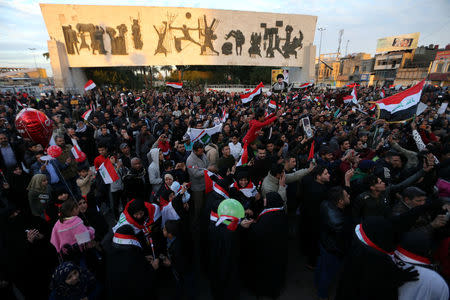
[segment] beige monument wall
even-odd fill
[[[119,6],[63,5],[51,4],[40,4],[50,39],[65,44],[68,67],[134,66],[151,65],[235,65],[286,66],[302,67],[305,48],[313,44],[317,17],[308,15],[264,13],[254,12],[190,8]]]

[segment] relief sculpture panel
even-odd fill
[[[302,62],[303,48],[313,44],[317,16],[280,14],[189,8],[94,6],[70,5],[40,4],[50,37],[64,43],[69,65],[74,67],[135,65],[199,64],[220,65],[230,65],[301,66]],[[57,16],[64,13],[64,25]],[[78,20],[72,23],[66,20]],[[93,13],[100,10],[101,14]]]

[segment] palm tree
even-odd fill
[[[164,65],[166,66],[161,66],[160,69],[161,71],[165,71],[166,75],[165,78],[169,77],[168,76],[168,72],[171,72],[173,70],[173,66],[171,65]]]
[[[44,58],[45,56],[46,60],[49,60],[49,52],[44,53],[42,54]]]

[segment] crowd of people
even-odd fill
[[[259,299],[278,299],[284,290],[288,262],[304,255],[306,268],[313,272],[318,299],[448,299],[450,274],[450,166],[449,113],[437,111],[450,97],[448,90],[426,85],[421,100],[428,108],[410,120],[394,124],[378,118],[372,102],[380,99],[380,88],[357,86],[359,105],[343,102],[351,90],[347,88],[325,89],[310,87],[298,91],[272,90],[243,105],[238,93],[167,90],[120,91],[97,88],[80,95],[59,92],[37,98],[26,95],[0,94],[0,299],[14,299],[19,293],[26,299],[198,299],[207,287],[200,278],[207,278],[212,299],[238,299],[243,287]],[[24,106],[40,110],[53,120],[54,131],[50,144],[59,146],[63,153],[52,160],[46,153],[46,146],[21,137],[14,125],[16,115]],[[200,140],[190,135],[188,129],[207,129],[221,124],[221,131]],[[99,170],[109,160],[119,178],[108,184]],[[73,156],[74,145],[86,155],[84,160]],[[297,247],[296,256],[288,255],[288,244]],[[386,98],[398,91],[386,88]],[[267,105],[270,99],[276,103],[275,108]]]

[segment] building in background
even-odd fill
[[[329,53],[327,54],[321,54],[319,58],[316,63],[317,85],[325,87],[337,87],[337,78],[339,74],[340,66],[340,53]]]
[[[398,69],[394,83],[394,85],[411,86],[419,82],[428,76],[428,73],[431,62],[435,59],[439,46],[437,45],[431,45],[427,46],[421,46],[415,49],[413,53],[413,57],[405,60],[403,66]]]
[[[369,80],[373,65],[371,55],[366,53],[357,53],[348,55],[340,59],[340,67],[339,74],[337,79],[336,87],[341,87],[347,84],[354,83],[361,84],[362,80],[367,86]]]
[[[435,58],[430,67],[429,75],[428,79],[433,85],[444,86],[450,86],[450,45],[447,45],[444,51],[438,51]]]
[[[53,90],[51,78],[47,77],[46,69],[42,68],[24,68],[4,67],[0,67],[0,91],[5,92],[17,93],[18,92],[25,92],[31,95],[36,96],[43,92],[48,92]]]

